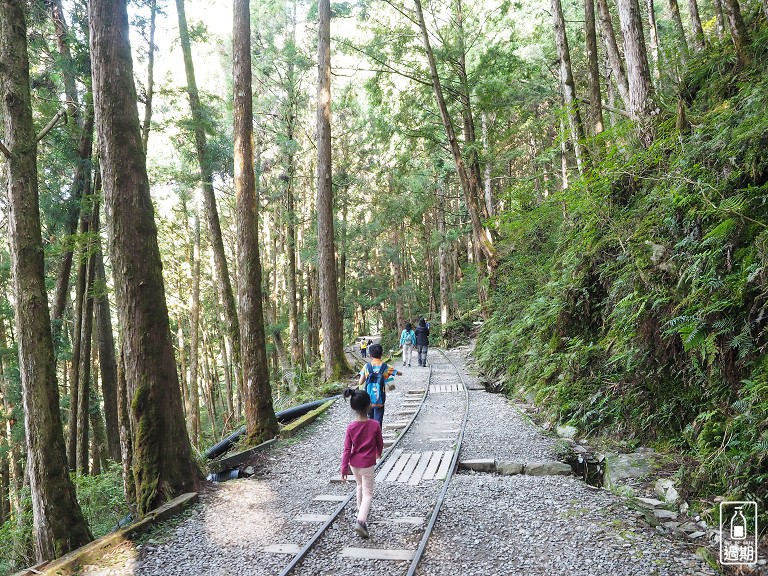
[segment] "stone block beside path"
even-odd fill
[[[524,472],[526,475],[535,476],[566,475],[572,475],[572,470],[570,465],[559,462],[554,461],[550,462],[542,462],[528,463],[525,465]]]
[[[524,468],[524,464],[517,462],[513,462],[501,461],[497,463],[496,469],[498,473],[502,475],[514,475],[523,474]]]
[[[469,460],[464,460],[459,462],[459,469],[466,469],[481,472],[492,472],[497,469],[496,461],[493,459],[471,459]]]

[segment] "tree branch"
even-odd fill
[[[12,155],[12,154],[2,142],[1,140],[0,142],[0,151],[7,159],[11,159]]]
[[[44,138],[63,117],[66,125],[66,120],[67,114],[65,108],[61,108],[38,134],[36,138],[36,142],[38,142]]]
[[[631,119],[632,117],[629,112],[601,103],[601,107],[605,110]],[[577,100],[587,104],[591,104],[591,100],[587,98],[576,96]]]

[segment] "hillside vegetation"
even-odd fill
[[[700,496],[720,495],[765,501],[768,494],[768,157],[768,82],[764,67],[768,57],[768,29],[754,17],[748,65],[740,66],[729,43],[719,43],[692,58],[682,81],[677,114],[661,119],[658,137],[648,149],[620,146],[631,127],[620,124],[588,143],[596,160],[592,172],[569,188],[538,203],[532,189],[517,187],[509,201],[518,208],[506,214],[501,228],[507,238],[490,320],[483,327],[476,353],[483,370],[502,379],[509,393],[531,395],[558,421],[573,423],[585,436],[606,435],[663,448],[672,448],[689,455],[680,471],[686,487]],[[668,92],[663,99],[673,112],[677,94]]]

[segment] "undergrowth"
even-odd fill
[[[589,143],[596,161],[592,171],[565,191],[541,200],[525,185],[510,191],[507,203],[514,207],[502,222],[505,258],[498,271],[492,316],[482,329],[475,354],[484,371],[503,380],[509,393],[532,395],[559,421],[576,424],[584,435],[619,436],[684,452],[688,463],[682,473],[698,495],[767,501],[768,491],[768,171],[768,80],[760,64],[768,60],[768,30],[764,26],[755,32],[751,47],[753,65],[740,70],[728,44],[715,46],[692,61],[683,84],[690,126],[676,127],[675,117],[660,121],[656,141],[647,150],[629,144],[631,127],[623,123]]]

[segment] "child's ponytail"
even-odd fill
[[[350,398],[350,407],[357,412],[362,414],[367,412],[371,402],[369,394],[364,390],[352,388],[346,388],[343,393],[343,398],[345,399]]]

